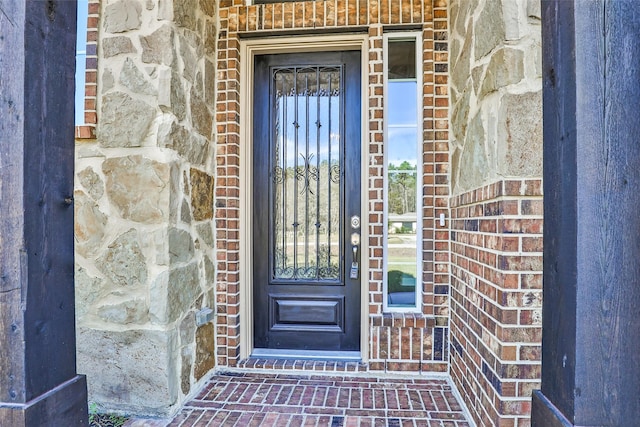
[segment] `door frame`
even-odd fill
[[[357,50],[361,52],[361,178],[362,185],[361,196],[361,254],[361,283],[360,317],[361,321],[360,350],[362,362],[368,361],[369,347],[369,321],[368,317],[369,273],[368,184],[368,123],[367,119],[368,97],[368,34],[338,34],[336,35],[284,37],[240,40],[240,89],[240,107],[239,127],[240,157],[240,220],[239,276],[240,280],[239,294],[240,312],[240,359],[248,358],[254,349],[253,312],[253,261],[252,248],[253,172],[252,168],[253,148],[253,67],[255,56],[266,54],[327,51]]]

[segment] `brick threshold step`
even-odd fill
[[[230,368],[232,371],[261,370],[286,371],[322,372],[341,373],[370,373],[368,364],[357,361],[325,360],[301,359],[262,358],[251,357],[240,361],[235,369]],[[225,371],[229,371],[229,368],[224,368]]]

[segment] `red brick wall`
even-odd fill
[[[75,133],[76,139],[91,139],[95,138],[95,130],[97,122],[97,110],[96,106],[97,100],[97,80],[98,58],[97,53],[98,33],[98,29],[100,17],[100,0],[88,0],[87,34],[86,57],[85,82],[84,125],[76,126]]]
[[[451,374],[456,385],[467,398],[467,404],[478,425],[529,426],[530,399],[531,390],[540,387],[541,349],[542,258],[542,237],[543,217],[542,182],[538,179],[501,181],[451,198],[451,274],[452,278],[451,323]]]
[[[239,361],[239,223],[239,77],[239,34],[265,35],[282,34],[298,35],[343,29],[369,32],[368,58],[369,62],[368,108],[369,182],[369,243],[370,275],[363,288],[369,290],[368,312],[370,316],[370,369],[396,371],[447,371],[448,345],[449,248],[447,227],[438,227],[434,219],[441,212],[448,216],[448,83],[447,0],[433,0],[406,2],[398,0],[375,1],[347,0],[293,2],[246,6],[242,0],[222,0],[220,6],[220,22],[218,46],[217,149],[218,178],[216,223],[218,242],[217,288],[218,316],[218,365],[235,366]],[[388,24],[414,31],[419,27],[423,32],[424,128],[424,180],[423,197],[424,217],[422,313],[408,315],[383,313],[383,178],[383,34]]]

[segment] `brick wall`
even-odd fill
[[[216,192],[217,264],[217,361],[219,366],[235,366],[239,361],[240,350],[239,327],[239,166],[239,82],[240,78],[239,37],[250,33],[254,35],[298,35],[345,30],[368,32],[369,83],[367,90],[369,101],[367,113],[369,156],[368,177],[369,215],[369,242],[370,276],[362,288],[370,290],[368,307],[370,335],[370,369],[394,371],[447,371],[447,358],[449,274],[448,232],[446,227],[437,227],[434,218],[442,212],[448,217],[448,81],[447,0],[434,0],[403,2],[396,0],[377,1],[347,0],[292,2],[247,6],[240,0],[223,0],[220,4],[220,30],[218,43],[217,152],[217,167],[218,186]],[[422,314],[383,314],[383,169],[383,35],[387,25],[394,25],[394,29],[423,30],[424,128],[424,178],[423,197],[424,217]]]
[[[97,53],[98,41],[98,29],[100,17],[100,0],[88,0],[88,6],[87,31],[86,57],[85,80],[84,124],[76,127],[75,134],[75,139],[91,139],[95,138],[95,130],[97,122],[97,81],[98,59]]]
[[[466,396],[466,402],[477,424],[519,427],[529,426],[530,398],[532,389],[539,388],[541,360],[542,254],[542,228],[543,224],[542,183],[540,179],[502,180],[451,198],[451,233],[452,265],[451,374],[456,385]]]

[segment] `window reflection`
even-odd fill
[[[419,138],[418,115],[418,83],[416,77],[416,65],[415,40],[398,40],[388,39],[387,52],[388,58],[385,100],[387,104],[385,116],[386,130],[386,142],[385,146],[387,182],[386,194],[387,200],[386,272],[387,308],[401,308],[410,309],[416,307],[416,289],[420,283],[419,276],[418,240],[420,235],[418,215],[420,205],[419,194],[418,142]]]

